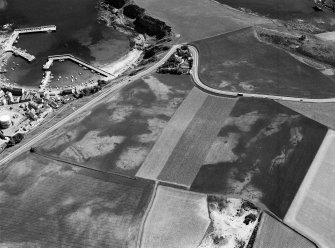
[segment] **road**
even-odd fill
[[[304,98],[292,97],[273,95],[259,94],[255,94],[238,92],[226,91],[212,88],[206,85],[202,82],[201,81],[198,74],[199,60],[199,55],[198,50],[194,47],[189,45],[190,50],[194,59],[193,66],[191,73],[192,76],[196,85],[201,89],[207,92],[212,93],[216,95],[228,96],[233,97],[239,97],[262,98],[275,100],[278,100],[298,102],[321,103],[335,103],[335,98],[316,99],[310,98]]]
[[[161,60],[151,67],[146,70],[139,73],[133,76],[126,78],[110,88],[103,92],[99,95],[78,109],[77,110],[60,121],[53,126],[43,132],[35,137],[25,144],[23,145],[1,160],[0,161],[0,166],[12,159],[16,157],[24,152],[29,150],[32,146],[50,133],[58,129],[63,125],[74,117],[102,99],[108,95],[126,86],[139,79],[145,75],[154,71],[166,61],[175,51],[180,45],[174,45],[169,51]]]
[[[139,79],[145,75],[154,71],[166,61],[175,51],[175,50],[182,45],[174,45],[169,51],[161,60],[151,67],[146,70],[139,73],[133,76],[127,78],[114,85],[71,114],[42,133],[38,135],[22,146],[1,160],[0,161],[0,165],[2,165],[6,162],[24,152],[28,150],[37,142],[53,131],[57,130],[59,128],[78,114],[82,112],[108,95],[126,86]],[[217,95],[236,97],[266,98],[267,99],[299,102],[328,103],[335,102],[335,98],[318,99],[304,98],[299,98],[282,96],[259,94],[241,93],[237,92],[225,91],[217,89],[212,88],[202,83],[200,79],[198,74],[199,60],[199,54],[196,48],[189,45],[190,50],[194,59],[193,66],[191,73],[195,83],[199,88],[207,92]]]

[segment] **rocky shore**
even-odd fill
[[[98,9],[99,13],[98,20],[105,23],[109,27],[113,28],[129,36],[130,44],[130,53],[134,56],[126,56],[129,63],[129,57],[135,57],[136,54],[138,58],[137,62],[142,65],[155,60],[155,55],[162,51],[167,51],[169,46],[167,43],[171,42],[173,36],[172,29],[165,23],[146,14],[144,9],[136,5],[131,0],[100,0],[98,4]],[[116,64],[120,65],[121,61],[120,59]],[[104,67],[110,68],[110,66],[106,65]]]

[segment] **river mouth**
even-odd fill
[[[47,57],[51,55],[64,54],[71,54],[89,63],[96,65],[104,65],[113,62],[125,55],[129,50],[129,41],[126,35],[107,27],[102,23],[98,23],[97,19],[98,15],[97,4],[97,0],[32,0],[28,1],[22,0],[9,0],[0,11],[0,26],[9,23],[13,23],[15,28],[20,28],[36,26],[57,25],[57,31],[50,33],[38,33],[21,35],[15,46],[24,49],[29,53],[37,57],[31,64],[20,58],[12,56],[8,62],[6,68],[8,72],[5,76],[9,79],[9,81],[20,86],[31,87],[38,87],[43,75],[42,67],[47,61]],[[66,73],[69,73],[63,65]],[[67,69],[71,70],[72,66]]]

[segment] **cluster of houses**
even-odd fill
[[[72,88],[68,88],[58,92],[54,92],[31,90],[25,90],[24,88],[6,87],[2,87],[0,90],[0,105],[7,109],[10,114],[8,115],[0,115],[0,154],[6,147],[14,145],[22,140],[24,133],[30,130],[39,123],[50,113],[55,109],[58,109],[59,107],[76,99],[98,92],[107,82],[103,80],[99,80],[95,85],[91,85],[79,88],[80,87]],[[21,122],[17,121],[14,121],[15,116],[18,112],[24,117]],[[18,130],[14,132],[9,129]],[[0,114],[4,114],[2,110]],[[8,117],[9,121],[6,121]]]
[[[175,53],[161,66],[157,69],[158,74],[159,73],[165,73],[181,75],[182,74],[189,74],[192,67],[193,61],[193,59],[187,45],[184,45],[177,49]]]

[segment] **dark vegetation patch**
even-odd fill
[[[129,3],[129,0],[106,0],[104,1],[115,8],[119,9],[123,7],[128,1]]]
[[[305,117],[270,100],[252,99],[241,98],[234,107],[229,117],[218,134],[219,137],[228,137],[233,134],[238,137],[237,144],[231,149],[237,159],[227,162],[220,162],[213,164],[204,164],[201,168],[191,187],[191,190],[208,193],[214,193],[238,195],[243,198],[262,203],[278,216],[283,218],[293,199],[327,131],[327,128]]]
[[[170,26],[169,26],[164,22],[160,20],[145,14],[145,9],[142,8],[134,4],[129,4],[128,6],[129,0],[105,0],[105,3],[117,9],[123,8],[123,14],[127,17],[131,19],[135,19],[133,23],[135,31],[141,34],[145,34],[147,35],[156,37],[157,39],[161,39],[170,34],[172,30]]]
[[[145,11],[144,9],[136,5],[132,4],[125,6],[123,10],[123,14],[129,18],[134,19],[135,19],[143,15]]]
[[[148,34],[150,36],[156,36],[158,40],[163,38],[163,37],[171,32],[171,27],[170,27],[164,22],[147,15],[146,15],[139,17],[134,21],[135,29],[138,33],[144,34]]]

